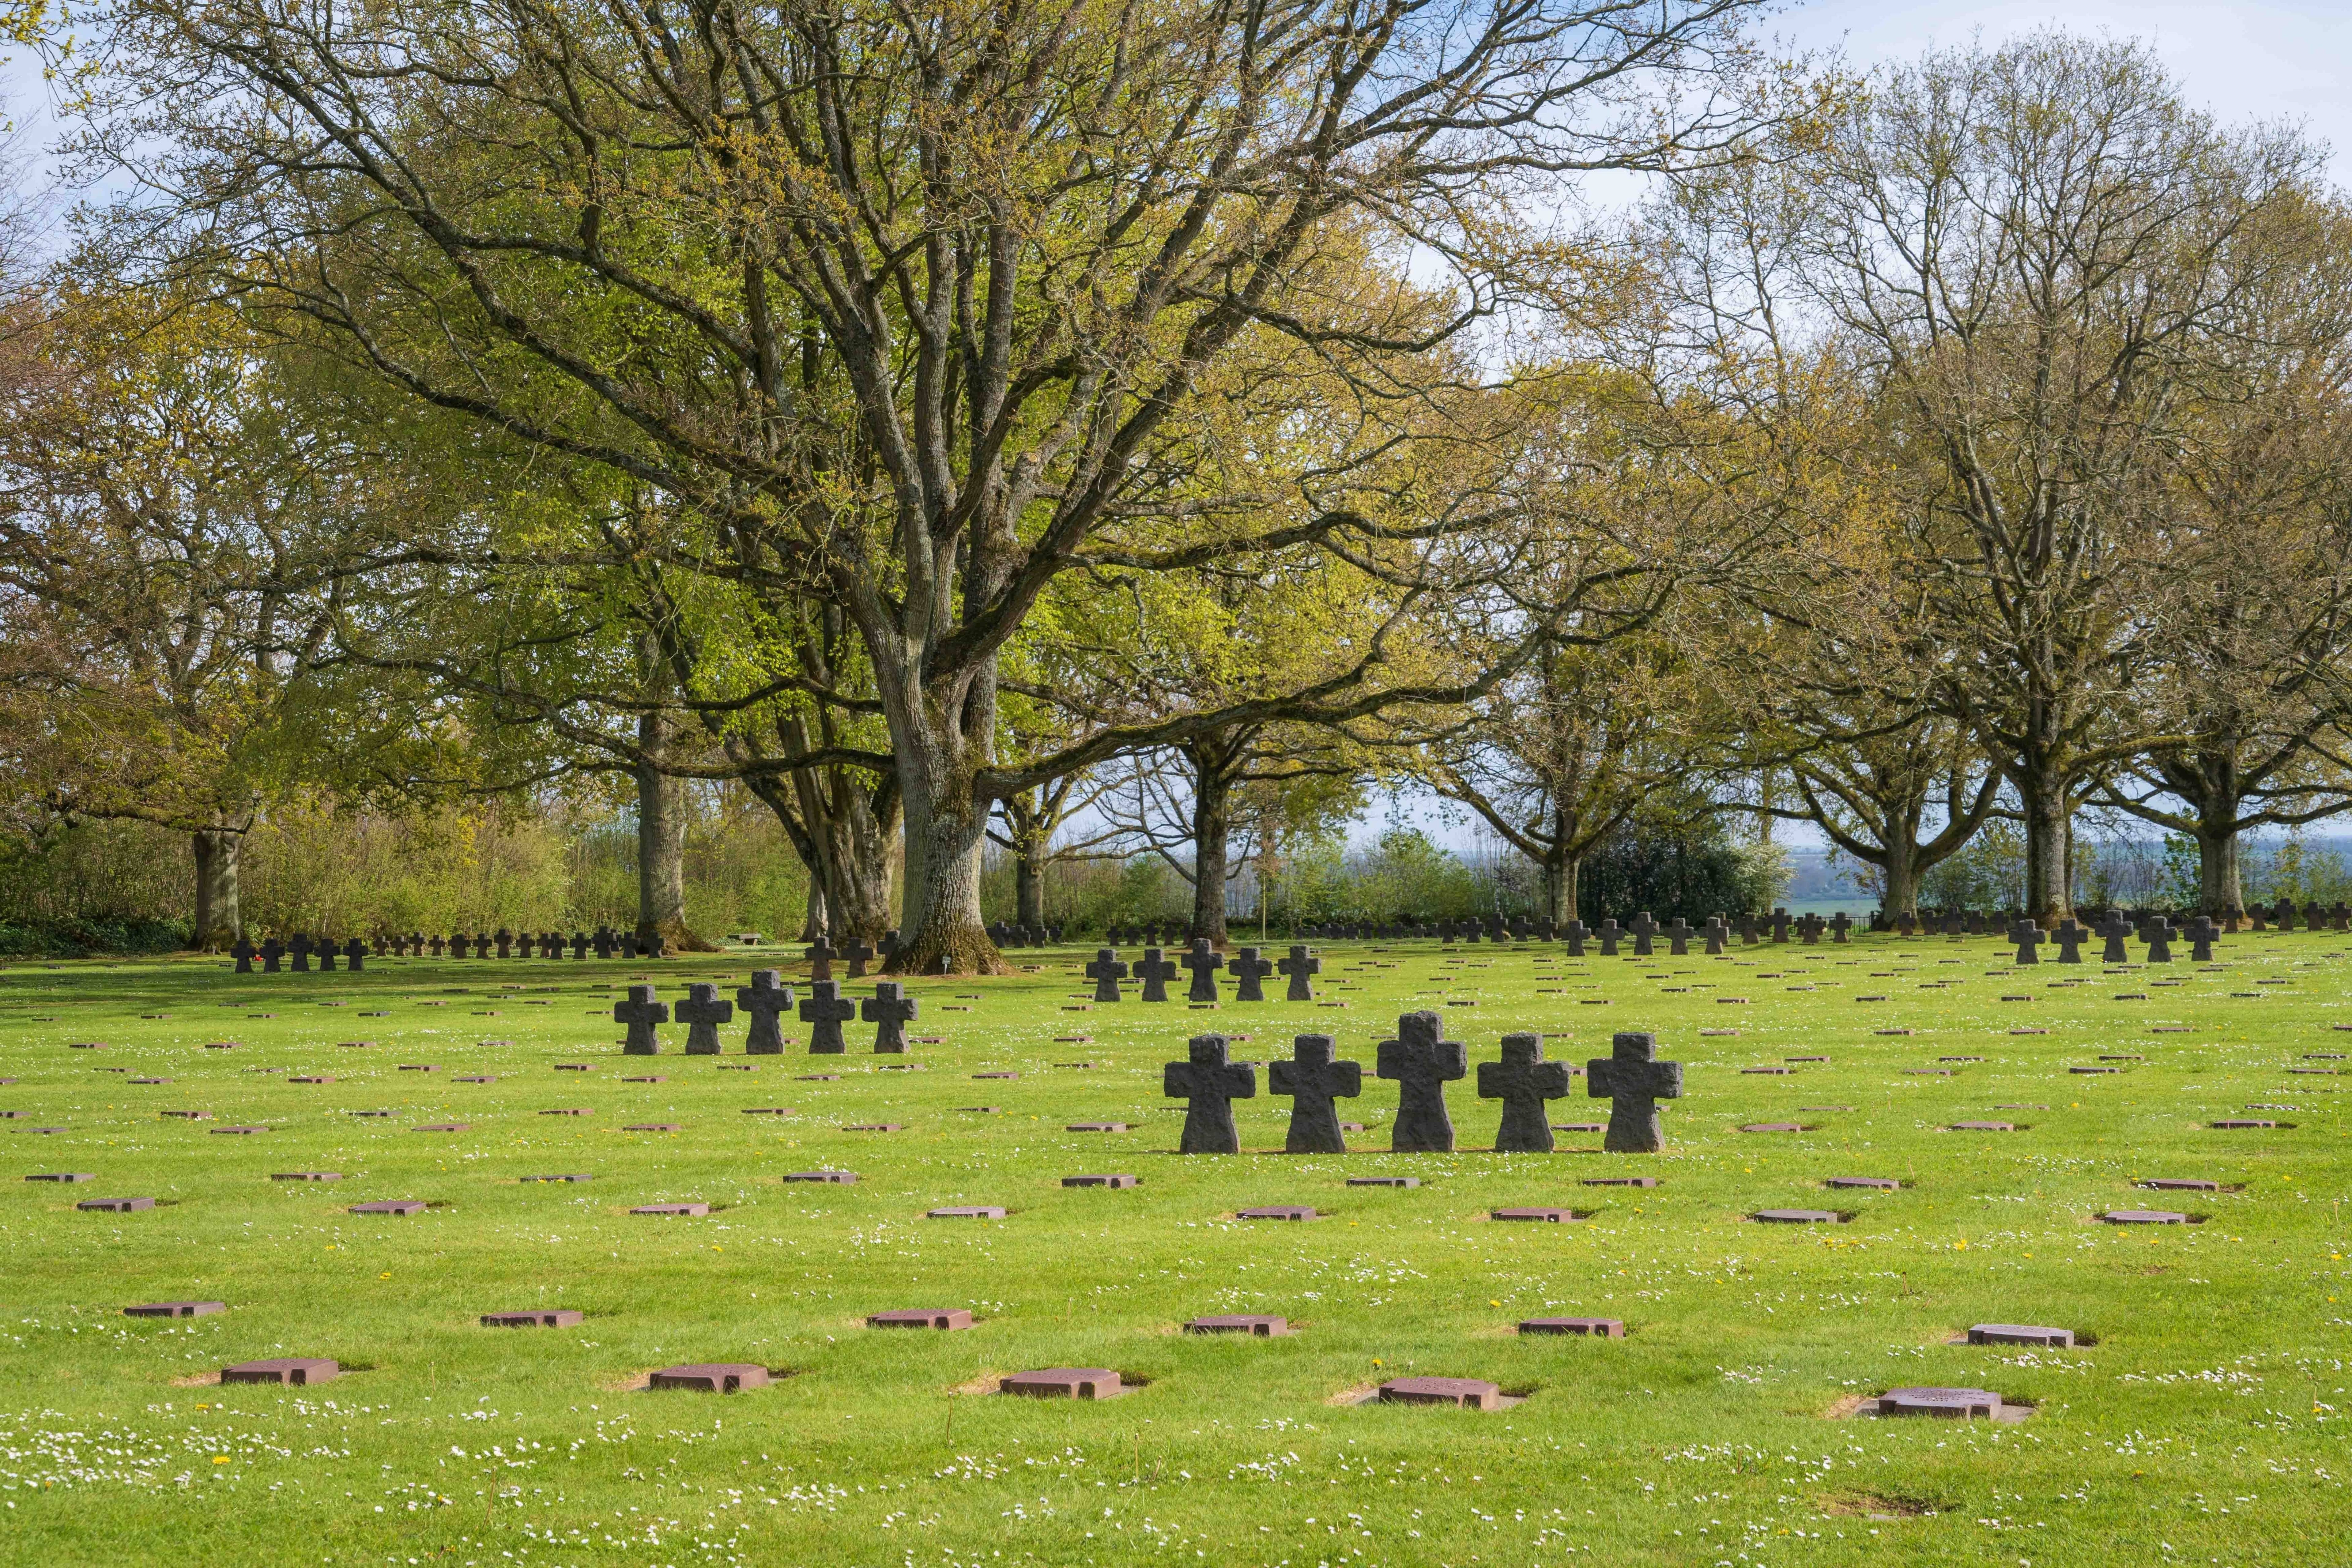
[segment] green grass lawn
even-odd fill
[[[742,1058],[740,1021],[722,1058],[622,1058],[609,1010],[621,986],[656,969],[663,997],[775,960],[373,962],[365,974],[236,976],[212,961],[16,965],[1,975],[0,1131],[0,1557],[9,1563],[961,1564],[1189,1562],[1224,1564],[2341,1563],[2352,1557],[2347,1077],[2307,1055],[2352,1048],[2344,936],[2300,931],[2230,938],[2221,965],[2011,967],[1999,941],[1875,938],[1679,959],[1569,961],[1560,947],[1327,944],[1319,1004],[1076,1005],[1086,951],[1019,953],[1016,977],[923,980],[913,1055],[877,1058],[860,1025],[845,1058]],[[1573,1131],[1552,1156],[1489,1153],[1498,1107],[1453,1084],[1457,1155],[1387,1153],[1396,1089],[1370,1073],[1400,1011],[1442,1005],[1475,1065],[1518,1029],[1578,1065],[1639,1028],[1687,1069],[1661,1155],[1611,1155]],[[1357,1153],[1285,1157],[1286,1100],[1237,1106],[1244,1155],[1182,1158],[1160,1068],[1212,1028],[1262,1063],[1312,1029],[1365,1065]],[[1912,1384],[1984,1387],[2035,1409],[2019,1424],[1846,1417],[1857,1397]],[[1486,1414],[1349,1402],[1389,1376],[1488,1379],[1525,1401]],[[1093,1405],[994,1395],[997,1375],[1054,1366],[1109,1366],[1144,1387]],[[791,1374],[734,1396],[642,1391],[649,1369],[687,1362],[753,1362]],[[217,1385],[224,1363],[289,1354],[338,1358],[345,1375],[310,1390]],[[2061,1352],[1950,1342],[1979,1321],[2066,1326],[2096,1342]],[[1183,1320],[1217,1312],[1276,1312],[1299,1331],[1273,1340],[1186,1336]],[[868,1331],[869,1311],[967,1307],[970,1331]],[[1621,1317],[1624,1340],[1517,1336],[1520,1318]],[[562,1305],[587,1315],[572,1329],[488,1329],[481,1313]],[[173,1323],[125,1319],[126,1304],[216,1298],[227,1312]],[[1853,1211],[1836,1226],[1766,1226],[1746,1214],[1787,1205]],[[2137,1206],[2187,1210],[2190,1227],[2114,1227],[2095,1215]],[[1490,1223],[1507,1205],[1595,1210],[1580,1225]],[[1311,1203],[1318,1223],[1238,1223],[1240,1207]],[[400,1197],[435,1205],[405,1218],[350,1215],[348,1205]],[[1061,1176],[1133,1172],[1134,1190],[1065,1190]],[[702,1219],[633,1216],[634,1204],[709,1202]],[[2137,1178],[2218,1179],[2229,1191],[2158,1194]],[[78,1200],[152,1195],[152,1212],[77,1213]],[[924,1219],[953,1204],[1004,1205],[1003,1221]],[[1899,1192],[1827,1192],[1833,1175],[1896,1177]],[[1579,1080],[1554,1121],[1605,1120]],[[856,1170],[856,1185],[785,1184],[785,1172]],[[1347,1175],[1416,1174],[1414,1190],[1347,1188]],[[1641,1173],[1654,1190],[1583,1186],[1582,1177]],[[2277,1130],[2210,1131],[2229,1115],[2273,1116]],[[1999,1117],[2013,1133],[1952,1132],[1948,1122]],[[54,1170],[97,1175],[71,1187],[20,1180]],[[331,1184],[270,1181],[303,1169],[345,1173]],[[1128,1121],[1128,1133],[1066,1132],[1077,1121]]]

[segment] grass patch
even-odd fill
[[[1880,1564],[1898,1520],[1905,1563],[2334,1563],[2352,1407],[2348,1129],[2328,1079],[2291,1079],[2352,1003],[2343,935],[2233,936],[2221,973],[2174,966],[2160,1034],[2055,964],[2012,972],[1990,938],[1776,947],[1655,964],[1484,944],[1327,943],[1318,1005],[1097,1005],[1077,1069],[1065,1005],[1092,949],[1022,955],[1032,973],[911,981],[937,1042],[906,1063],[846,1057],[742,1058],[737,1025],[724,1058],[622,1058],[606,1012],[633,975],[740,984],[776,952],[619,962],[372,960],[365,973],[239,977],[198,959],[16,964],[0,977],[0,1535],[10,1559],[55,1564],[188,1556],[209,1563],[1003,1564],[1009,1563]],[[1657,1156],[1491,1154],[1496,1105],[1451,1085],[1460,1153],[1388,1153],[1395,1087],[1370,1076],[1377,1042],[1438,990],[1480,1005],[1444,1014],[1476,1063],[1521,1029],[1580,1067],[1622,1028],[1651,1029],[1686,1077]],[[1368,1072],[1348,1155],[1281,1155],[1288,1103],[1265,1093],[1235,1105],[1242,1156],[1180,1157],[1159,1073],[1203,1026],[1254,1037],[1234,1056],[1267,1061],[1297,1032],[1333,1033]],[[1819,1419],[1889,1387],[1986,1387],[2036,1413],[2029,1423]],[[1526,1404],[1471,1414],[1352,1404],[1393,1376],[1483,1377]],[[962,1399],[1022,1369],[1111,1367],[1146,1400]],[[655,1367],[756,1363],[777,1381],[736,1395],[622,1399]],[[305,1388],[215,1385],[229,1362],[346,1352],[352,1379]],[[2099,1328],[2098,1353],[1944,1343],[1957,1326],[2002,1321]],[[1833,1225],[1725,1224],[1759,1209],[1822,1207],[1826,1177],[1895,1179]],[[1271,1340],[1178,1334],[1171,1324],[1243,1311],[1288,1316],[1298,1331]],[[866,1329],[869,1311],[949,1307],[979,1320],[954,1333]],[[1625,1340],[1517,1335],[1520,1319],[1619,1317]],[[479,1313],[562,1307],[586,1315],[562,1329],[483,1329]],[[2212,1131],[2249,1103],[2293,1100],[2294,1127]],[[519,984],[496,1023],[425,1003]],[[1495,1224],[1489,1212],[1582,1200],[1580,1224]],[[129,1303],[221,1299],[223,1315],[130,1321]],[[2193,1226],[2108,1226],[2086,1216],[2139,1207],[2195,1213]],[[2000,995],[2031,989],[2049,1037],[2011,1036]],[[2007,1104],[2033,1107],[2018,1134],[1944,1132]],[[2127,1076],[2074,1077],[2065,1068],[2120,1050],[2144,1057]],[[154,1196],[147,1213],[74,1214],[73,1197]],[[430,1205],[403,1221],[342,1212],[378,1194]],[[1932,991],[1866,977],[1954,958]],[[1234,1220],[1243,1208],[1314,1205],[1316,1223]],[[1595,1208],[1590,1175],[1657,1175]],[[1605,1120],[1579,1078],[1553,1121]],[[630,1206],[709,1202],[709,1216],[656,1223]],[[929,1208],[1003,1205],[1004,1220],[926,1221]],[[1827,1101],[1801,1135],[1740,1134]],[[1062,1188],[1066,1174],[1139,1174],[1134,1189]],[[1718,1035],[1717,993],[1748,996],[1735,1037]],[[1828,1055],[1786,1078],[1738,1070],[1796,1055]],[[25,1183],[39,1171],[93,1171],[94,1185]],[[1946,1056],[1983,1056],[1948,1077],[1907,1073]],[[1347,1177],[1394,1174],[1417,1189],[1348,1189]],[[2162,1193],[2137,1182],[2214,1180],[2221,1190]],[[782,1181],[826,1168],[858,1173],[856,1184]],[[361,1010],[374,1049],[338,1051]],[[675,1135],[617,1135],[627,1121],[677,1122]],[[1065,1131],[1078,1121],[1128,1121],[1123,1136]]]

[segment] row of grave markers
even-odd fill
[[[1444,1037],[1444,1020],[1433,1011],[1402,1015],[1395,1037],[1377,1045],[1374,1076],[1399,1084],[1399,1104],[1390,1131],[1392,1152],[1453,1152],[1457,1145],[1444,1086],[1469,1075],[1466,1047]],[[1612,1102],[1602,1147],[1616,1152],[1654,1152],[1664,1146],[1657,1100],[1682,1096],[1682,1064],[1658,1060],[1654,1035],[1627,1031],[1613,1036],[1612,1055],[1586,1062],[1587,1096]],[[1502,1037],[1499,1060],[1477,1064],[1476,1090],[1479,1098],[1502,1101],[1502,1116],[1494,1147],[1496,1152],[1551,1152],[1556,1145],[1545,1102],[1571,1094],[1574,1067],[1545,1058],[1540,1035],[1521,1032]],[[1336,1058],[1336,1041],[1326,1034],[1296,1036],[1291,1059],[1273,1061],[1267,1071],[1268,1092],[1293,1100],[1284,1151],[1292,1153],[1344,1153],[1348,1152],[1335,1101],[1362,1093],[1362,1065]],[[1228,1037],[1208,1033],[1189,1040],[1187,1060],[1163,1066],[1163,1094],[1187,1102],[1179,1152],[1187,1154],[1240,1152],[1231,1102],[1257,1095],[1257,1063],[1232,1060]]]

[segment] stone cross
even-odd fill
[[[280,972],[281,962],[288,950],[273,936],[264,942],[259,951],[263,964],[263,973],[273,973]]]
[[[245,935],[240,935],[231,950],[230,954],[235,961],[235,972],[240,973],[252,973],[252,961],[258,952]]]
[[[1905,910],[1897,913],[1894,918],[1894,928],[1903,937],[1907,939],[1913,936],[1916,926],[1916,921],[1912,911]]]
[[[629,1055],[655,1055],[658,1053],[658,1040],[655,1027],[669,1021],[669,1007],[656,999],[655,988],[647,984],[628,986],[624,1001],[614,1005],[614,1019],[628,1026],[623,1053]]]
[[[1254,1098],[1257,1089],[1254,1066],[1229,1062],[1227,1037],[1212,1034],[1192,1037],[1188,1043],[1188,1061],[1163,1064],[1163,1094],[1188,1101],[1179,1152],[1182,1153],[1237,1153],[1240,1149],[1231,1107],[1232,1100]]]
[[[1743,945],[1755,945],[1759,940],[1756,920],[1751,911],[1743,910],[1738,918],[1736,925]]]
[[[601,960],[608,960],[614,956],[616,945],[614,932],[606,925],[601,924],[592,935],[592,945],[597,958]]]
[[[321,973],[332,972],[336,966],[337,947],[331,938],[320,938],[313,950],[314,954],[319,960],[319,967]]]
[[[905,994],[901,984],[886,980],[876,984],[876,995],[862,1002],[860,1014],[863,1020],[877,1025],[876,1054],[902,1054],[908,1049],[904,1026],[919,1017],[919,1000]]]
[[[345,943],[344,953],[347,970],[355,973],[362,972],[368,952],[367,944],[359,937],[353,936]]]
[[[1540,1037],[1534,1034],[1511,1034],[1502,1037],[1500,1061],[1478,1063],[1476,1082],[1479,1098],[1502,1100],[1503,1114],[1495,1144],[1496,1152],[1551,1152],[1555,1146],[1545,1101],[1570,1094],[1571,1071],[1566,1063],[1544,1060]]]
[[[298,932],[289,946],[292,960],[290,968],[297,973],[308,973],[310,968],[309,957],[312,948],[312,944],[307,933]]]
[[[1192,1002],[1215,1002],[1219,997],[1215,973],[1224,967],[1224,959],[1212,949],[1206,938],[1195,938],[1178,962],[1192,973],[1187,998]]]
[[[1166,959],[1161,949],[1156,946],[1146,946],[1143,957],[1134,967],[1135,975],[1142,984],[1141,1001],[1165,1003],[1168,999],[1165,984],[1177,974],[1177,966]]]
[[[805,957],[812,966],[812,981],[830,981],[832,977],[832,961],[841,954],[821,935],[806,950]]]
[[[780,973],[772,968],[753,972],[750,984],[736,989],[736,1006],[751,1020],[745,1055],[781,1055],[784,1049],[779,1019],[795,1005],[793,988],[782,983]]]
[[[1676,956],[1687,955],[1689,940],[1694,931],[1684,917],[1679,915],[1664,929],[1670,942],[1670,954]]]
[[[2144,939],[2147,943],[2147,962],[2153,963],[2170,963],[2172,959],[2169,942],[2172,936],[2176,934],[2167,919],[2158,915],[2149,921],[2143,933]]]
[[[2060,950],[2056,961],[2063,963],[2080,963],[2082,960],[2079,949],[2084,942],[2093,933],[2080,924],[2070,915],[2055,928],[2051,937]]]
[[[867,964],[877,955],[874,946],[858,940],[852,940],[844,952],[848,963],[848,978],[864,978],[867,972]]]
[[[1115,1003],[1120,1000],[1119,982],[1129,974],[1129,965],[1117,958],[1114,951],[1109,948],[1097,949],[1096,958],[1082,971],[1096,982],[1092,1000],[1098,1003]]]
[[[1376,1076],[1400,1083],[1400,1105],[1392,1126],[1391,1151],[1401,1152],[1450,1152],[1454,1150],[1454,1134],[1444,1100],[1444,1083],[1467,1076],[1467,1052],[1462,1043],[1443,1039],[1443,1020],[1435,1011],[1416,1011],[1400,1016],[1397,1039],[1381,1042],[1377,1047]]]
[[[828,979],[812,981],[810,996],[800,1004],[798,1016],[802,1021],[812,1026],[809,1054],[844,1054],[846,1048],[840,1026],[857,1016],[857,1004],[838,995],[838,983]]]
[[[1790,919],[1785,907],[1776,907],[1769,917],[1772,933],[1771,941],[1776,943],[1784,943],[1788,942]]]
[[[1581,959],[1585,956],[1585,942],[1593,934],[1580,919],[1572,917],[1561,929],[1561,933],[1567,942],[1570,957]]]
[[[1305,945],[1291,945],[1287,955],[1276,964],[1277,971],[1287,977],[1286,1000],[1295,1002],[1314,1000],[1312,977],[1319,973],[1320,963]]]
[[[587,934],[575,930],[570,940],[571,956],[573,961],[584,961],[588,950],[590,940]]]
[[[1706,954],[1718,957],[1725,952],[1727,938],[1730,932],[1721,915],[1711,915],[1701,929],[1705,939]]]
[[[2037,923],[2021,919],[2011,929],[2009,939],[2017,946],[2016,963],[2020,965],[2034,964],[2039,962],[2037,948],[2046,940]]]
[[[1629,926],[1634,937],[1634,956],[1650,956],[1654,953],[1653,940],[1659,928],[1649,910],[1643,910],[1638,913]]]
[[[1260,948],[1241,947],[1228,967],[1236,983],[1235,1001],[1240,1002],[1262,1002],[1265,1000],[1261,984],[1265,977],[1274,972],[1274,962],[1262,957]]]
[[[1830,928],[1833,934],[1833,942],[1837,944],[1847,944],[1849,932],[1854,923],[1842,909],[1837,911],[1829,923]]]
[[[1618,945],[1622,932],[1614,918],[1608,918],[1601,921],[1597,933],[1601,945],[1601,955],[1606,957],[1618,956]]]
[[[1354,1098],[1361,1093],[1362,1073],[1360,1062],[1334,1060],[1335,1043],[1331,1036],[1308,1034],[1295,1037],[1293,1059],[1273,1061],[1268,1068],[1269,1093],[1293,1098],[1293,1107],[1285,1148],[1289,1153],[1344,1153],[1348,1152],[1333,1102],[1335,1097]]]
[[[619,932],[617,936],[619,956],[625,960],[633,960],[639,955],[638,939],[633,928]]]
[[[497,955],[500,959],[509,959],[511,955],[513,938],[512,933],[502,925],[494,935]]]
[[[2118,910],[2110,910],[2096,930],[2096,933],[2104,939],[2103,963],[2116,964],[2127,963],[2129,958],[2125,940],[2132,933],[2131,924]]]
[[[718,1055],[722,1052],[717,1026],[732,1021],[735,1004],[719,997],[713,983],[692,983],[688,986],[688,997],[675,1005],[674,1017],[689,1026],[685,1053],[688,1055]]]
[[[2192,962],[2210,963],[2212,959],[2212,944],[2221,932],[2209,916],[2200,913],[2188,923],[2186,932],[2192,945]]]
[[[1656,1100],[1681,1097],[1682,1064],[1656,1059],[1654,1037],[1649,1033],[1616,1033],[1611,1058],[1591,1059],[1587,1063],[1588,1096],[1611,1100],[1611,1118],[1604,1138],[1604,1150],[1622,1152],[1654,1152],[1663,1147],[1663,1132]]]

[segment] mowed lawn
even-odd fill
[[[2352,1557],[2352,1275],[2346,1095],[2352,1021],[2344,935],[2299,931],[2230,937],[2212,965],[2015,967],[1992,938],[1748,947],[1725,957],[1569,960],[1559,944],[1323,943],[1322,1004],[1079,1005],[1089,948],[1013,953],[1017,976],[923,980],[912,1054],[875,1058],[872,1026],[850,1026],[848,1056],[744,1058],[740,1020],[721,1058],[621,1056],[609,1008],[630,980],[740,982],[780,953],[640,962],[372,960],[366,973],[235,975],[213,961],[11,965],[1,976],[0,1229],[0,1562],[32,1563],[1230,1564],[2341,1563]],[[1577,1131],[1551,1156],[1488,1153],[1499,1114],[1467,1079],[1448,1092],[1463,1153],[1387,1153],[1396,1086],[1371,1078],[1376,1046],[1412,1007],[1437,1007],[1476,1064],[1522,1029],[1580,1067],[1619,1030],[1649,1029],[1687,1074],[1658,1156],[1612,1155]],[[1265,1093],[1236,1108],[1246,1154],[1183,1158],[1160,1068],[1212,1029],[1263,1064],[1303,1031],[1329,1032],[1367,1075],[1348,1156],[1283,1156],[1288,1102]],[[1851,1416],[1855,1398],[1913,1384],[1981,1387],[2035,1409],[2017,1424]],[[1486,1378],[1524,1401],[1486,1414],[1349,1402],[1389,1376]],[[1111,1367],[1144,1387],[1098,1405],[995,1395],[998,1375],[1060,1365]],[[648,1370],[694,1361],[763,1363],[773,1385],[730,1396],[642,1390]],[[345,1375],[312,1390],[216,1385],[224,1363],[289,1354],[338,1358]],[[1974,1322],[2058,1325],[2095,1342],[2061,1352],[1951,1342]],[[1228,1311],[1283,1314],[1298,1332],[1274,1340],[1185,1335],[1185,1319]],[[967,1331],[870,1331],[867,1312],[954,1306],[980,1320]],[[1621,1317],[1624,1340],[1517,1336],[1520,1318]],[[587,1315],[572,1329],[486,1329],[480,1313],[561,1305]],[[173,1323],[125,1319],[126,1304],[219,1299],[226,1313]],[[1849,1224],[1782,1227],[1744,1217],[1767,1206],[1842,1209]],[[1577,1225],[1493,1223],[1508,1205],[1591,1210]],[[2110,1226],[2105,1210],[2182,1209],[2191,1226]],[[1236,1222],[1237,1209],[1313,1204],[1315,1223]],[[404,1218],[350,1215],[347,1205],[402,1197],[435,1205]],[[1553,1121],[1604,1121],[1579,1079]],[[709,1202],[704,1218],[632,1216],[634,1204]],[[1133,1190],[1064,1189],[1066,1174],[1138,1174]],[[1003,1205],[1003,1220],[925,1219],[943,1205]],[[2207,1177],[2228,1191],[2158,1194],[2135,1181]],[[139,1214],[78,1213],[79,1200],[153,1196]],[[1841,1174],[1899,1178],[1898,1192],[1829,1192]],[[855,1170],[855,1186],[785,1184],[786,1172]],[[1418,1175],[1418,1189],[1348,1188],[1365,1174]],[[1653,1190],[1583,1185],[1614,1174],[1655,1174]],[[1945,1131],[1964,1120],[2013,1121],[2012,1132]],[[2211,1130],[2233,1115],[2276,1120],[2274,1130]]]

